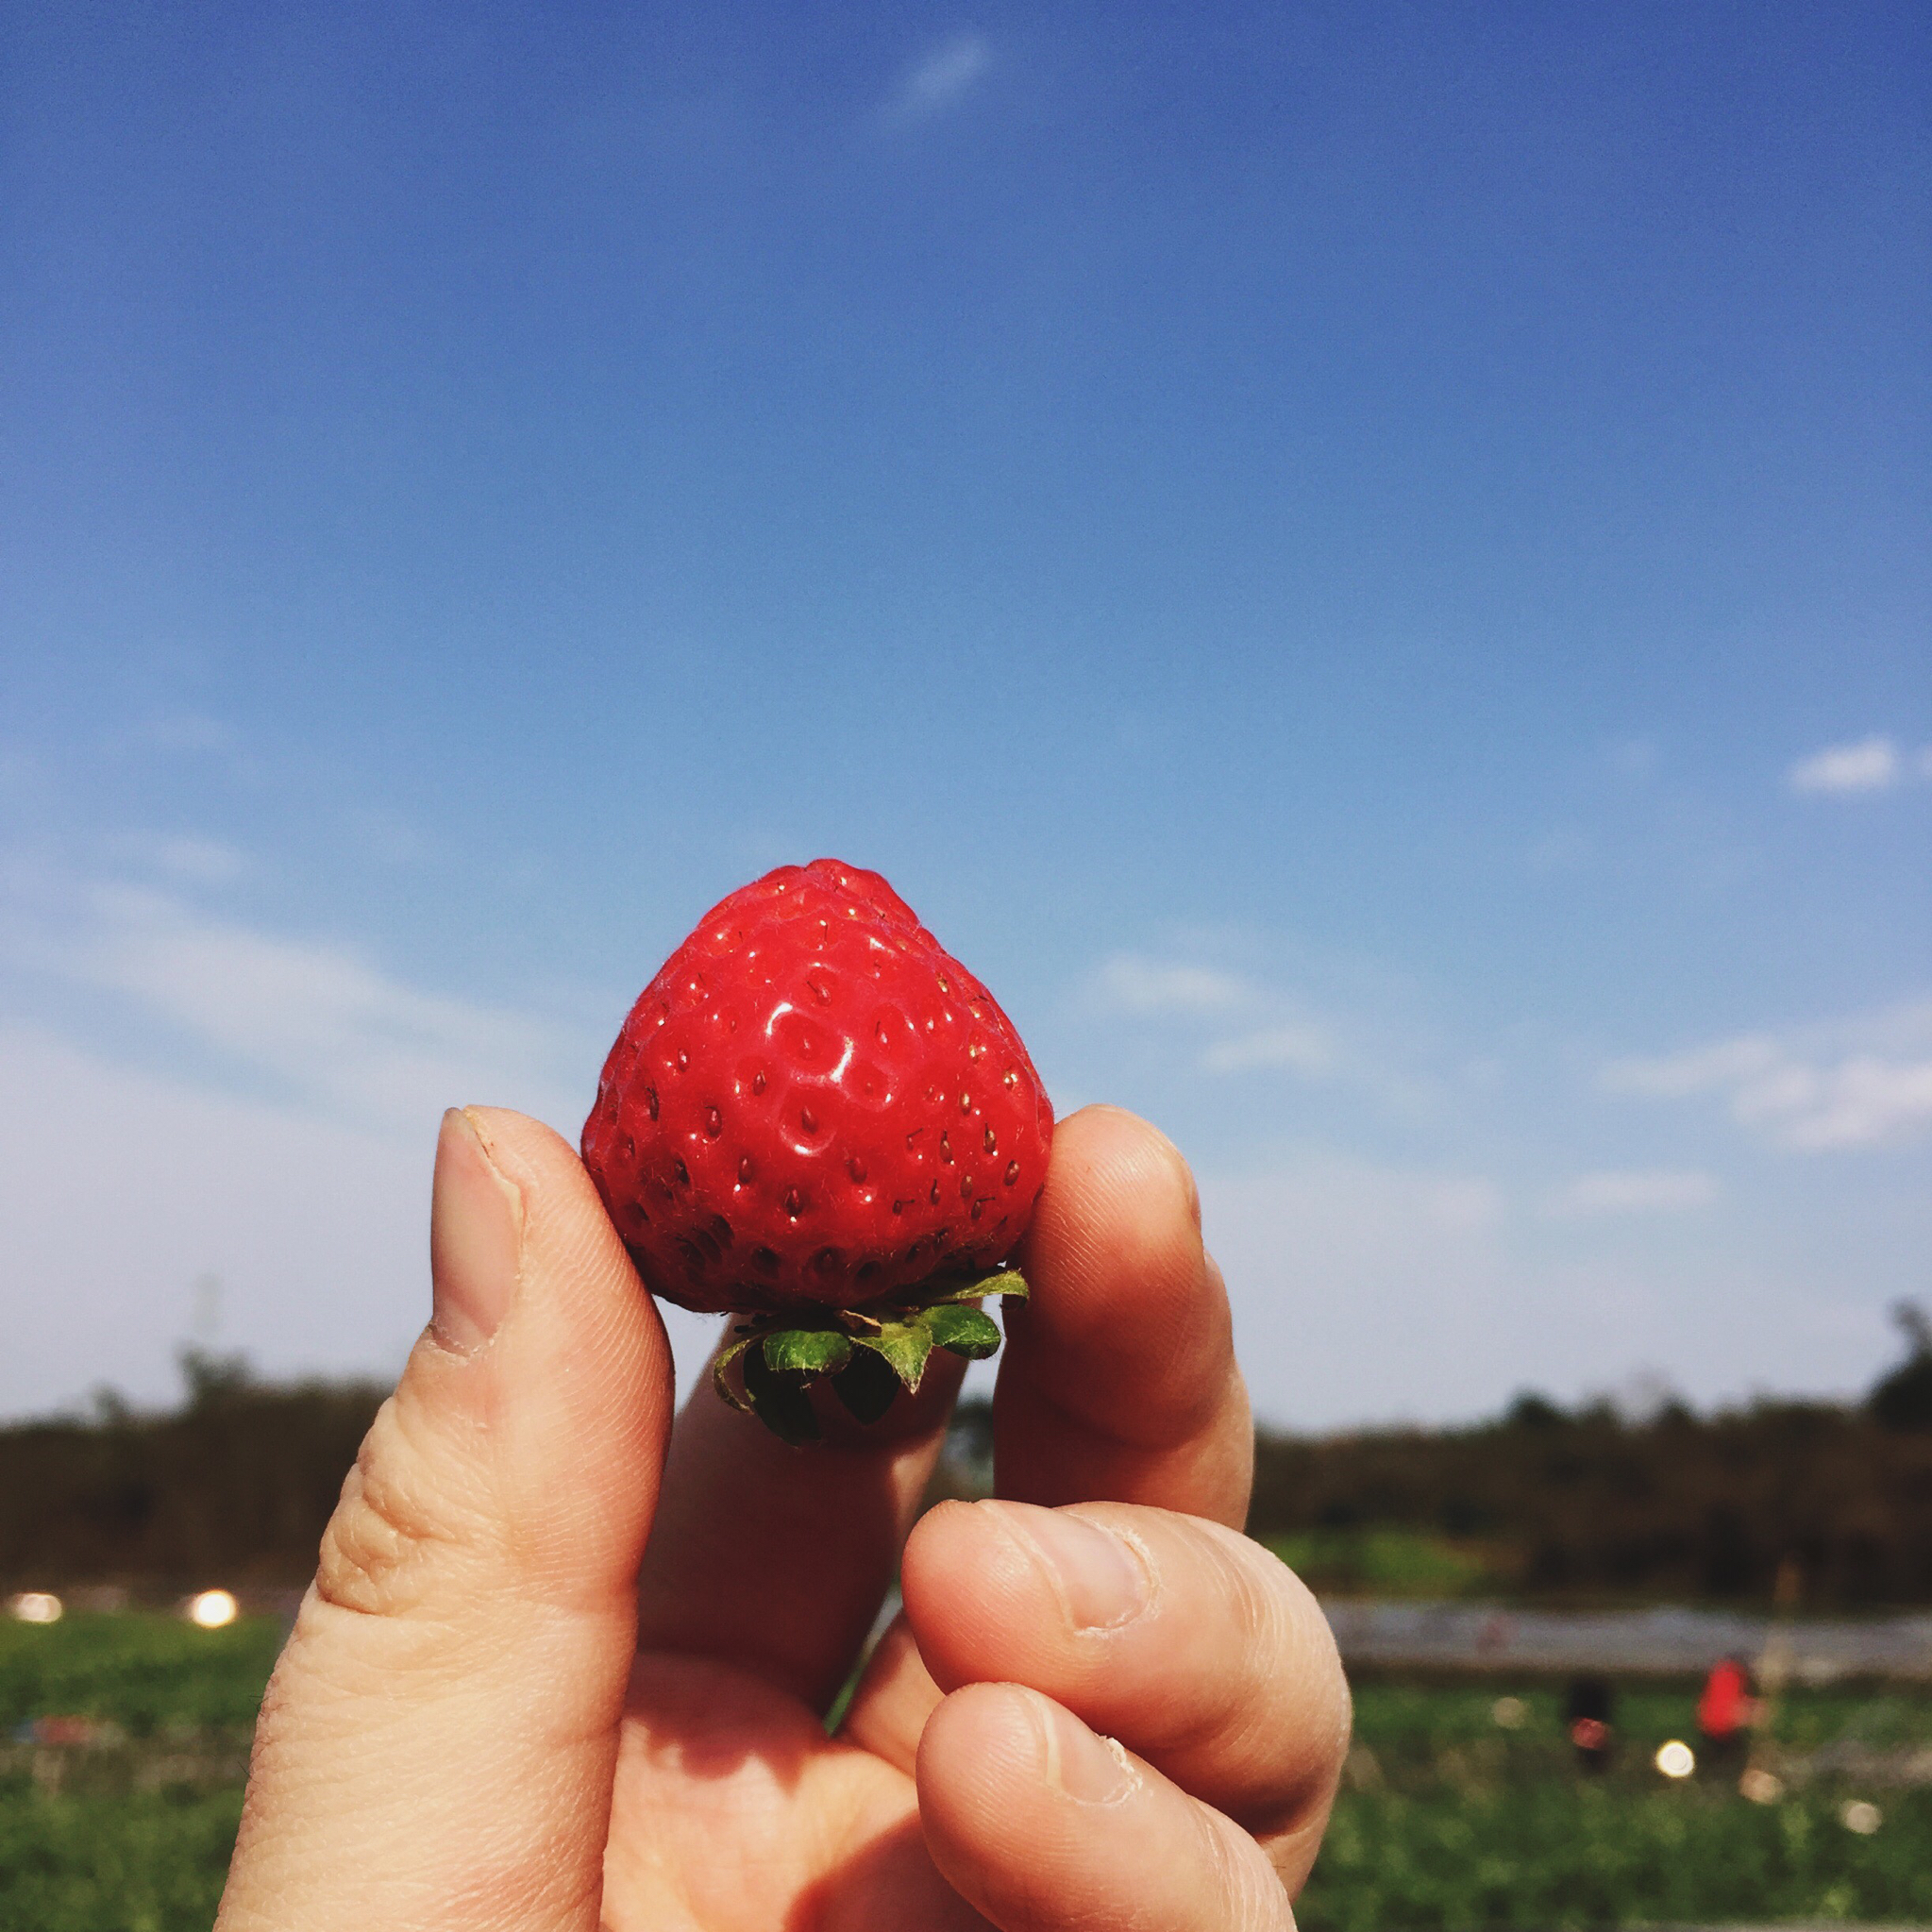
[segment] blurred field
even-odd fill
[[[1501,1567],[1482,1550],[1424,1531],[1398,1526],[1357,1528],[1319,1527],[1262,1537],[1266,1544],[1319,1593],[1389,1598],[1441,1600],[1493,1592],[1502,1585]]]
[[[1777,1804],[1749,1804],[1736,1790],[1737,1771],[1669,1784],[1651,1766],[1658,1743],[1689,1737],[1694,1685],[1622,1688],[1618,1698],[1618,1759],[1604,1776],[1584,1775],[1561,1735],[1559,1688],[1492,1682],[1478,1688],[1372,1682],[1356,1685],[1356,1742],[1322,1857],[1297,1911],[1307,1932],[1369,1932],[1369,1928],[1733,1924],[1747,1920],[1932,1922],[1932,1788],[1890,1783],[1932,1744],[1932,1695],[1851,1688],[1799,1693],[1783,1705],[1775,1734],[1791,1786]],[[1841,1809],[1857,1800],[1875,1805],[1883,1822],[1868,1836],[1845,1828]],[[1861,1768],[1862,1776],[1804,1769],[1828,1752]],[[1520,1729],[1495,1722],[1498,1694],[1513,1696],[1522,1707]]]
[[[221,1631],[205,1631],[162,1615],[72,1616],[47,1628],[0,1623],[0,1926],[26,1932],[205,1932],[212,1918],[236,1825],[254,1713],[282,1638],[279,1619],[245,1619]],[[36,1742],[33,1726],[43,1733],[79,1730],[88,1742]]]
[[[1559,1690],[1546,1684],[1434,1685],[1372,1680],[1357,1687],[1357,1738],[1329,1842],[1298,1914],[1310,1932],[1397,1927],[1562,1926],[1828,1919],[1932,1922],[1932,1787],[1901,1781],[1932,1765],[1932,1693],[1842,1686],[1794,1694],[1782,1708],[1775,1737],[1791,1789],[1776,1805],[1745,1803],[1730,1776],[1667,1785],[1649,1764],[1657,1743],[1689,1734],[1692,1686],[1649,1686],[1620,1693],[1620,1756],[1604,1777],[1583,1776],[1559,1731]],[[251,1618],[211,1633],[161,1615],[72,1616],[51,1627],[0,1626],[0,1926],[45,1932],[206,1932],[238,1818],[249,1725],[282,1635],[278,1620]],[[1879,1807],[1879,1829],[1860,1836],[1840,1821],[1852,1799]],[[1497,1724],[1498,1696],[1518,1699],[1520,1726]]]

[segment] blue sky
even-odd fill
[[[395,1367],[424,1313],[422,1211],[436,1113],[452,1100],[526,1104],[573,1135],[627,1002],[709,902],[768,865],[829,852],[881,867],[1016,1015],[1061,1105],[1114,1098],[1159,1120],[1196,1160],[1262,1412],[1298,1425],[1479,1414],[1514,1391],[1856,1389],[1890,1353],[1886,1304],[1932,1292],[1932,28],[1912,6],[976,8],[78,7],[0,8],[0,1410],[46,1409],[106,1379],[152,1400],[191,1332],[284,1369]]]

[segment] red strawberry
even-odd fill
[[[1051,1140],[1052,1110],[1022,1042],[990,994],[941,948],[881,876],[824,859],[774,871],[725,899],[673,954],[635,1003],[608,1058],[582,1140],[583,1159],[648,1288],[687,1308],[748,1314],[719,1366],[719,1390],[793,1438],[816,1432],[803,1383],[826,1373],[855,1414],[882,1413],[898,1379],[916,1387],[931,1346],[982,1355],[998,1347],[998,1329],[967,1302],[987,1292],[1024,1293],[1017,1276],[996,1272],[1027,1229]],[[728,1370],[738,1361],[742,1397]]]

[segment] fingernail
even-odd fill
[[[432,1330],[443,1346],[458,1353],[470,1354],[491,1340],[510,1304],[520,1274],[523,1228],[522,1196],[496,1167],[472,1117],[464,1110],[451,1109],[444,1117],[438,1144],[432,1190],[431,1257],[433,1291]]]
[[[1079,1803],[1101,1805],[1118,1802],[1139,1787],[1140,1777],[1123,1747],[1116,1739],[1097,1734],[1063,1707],[1043,1696],[1033,1701],[1043,1733],[1043,1772],[1048,1783]]]
[[[1050,1576],[1074,1628],[1100,1631],[1120,1626],[1143,1613],[1151,1599],[1151,1580],[1139,1551],[1100,1524],[1067,1511],[1004,1502],[980,1504],[1032,1554]]]

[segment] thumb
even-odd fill
[[[656,1499],[674,1394],[664,1330],[580,1164],[556,1134],[514,1113],[470,1109],[445,1115],[437,1152],[430,1235],[435,1315],[368,1435],[324,1537],[318,1570],[261,1707],[241,1832],[218,1924],[227,1932],[269,1927],[596,1932],[618,1723],[635,1641],[635,1579]]]

